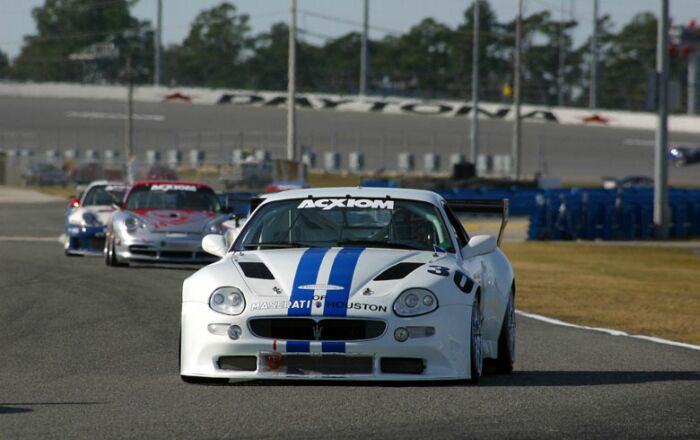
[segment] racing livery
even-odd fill
[[[106,227],[117,207],[121,204],[128,187],[127,183],[116,181],[112,182],[103,180],[92,182],[83,192],[79,199],[72,200],[67,209],[66,218],[64,248],[66,255],[92,255],[101,256],[104,248]]]
[[[507,218],[507,201],[447,202],[440,196],[430,191],[381,188],[295,189],[265,196],[242,227],[230,230],[226,238],[212,233],[203,239],[203,249],[222,258],[187,278],[183,284],[180,341],[180,376],[189,383],[258,379],[421,380],[479,379],[485,359],[492,361],[499,372],[511,372],[515,355],[514,276],[510,263],[498,246]],[[451,206],[471,212],[499,212],[503,220],[498,240],[490,236],[469,237]]]
[[[115,213],[108,228],[104,249],[106,265],[115,266],[126,265],[130,262],[198,263],[208,263],[217,259],[201,249],[202,236],[213,233],[221,233],[221,224],[230,218],[212,189],[206,184],[195,182],[167,181],[144,181],[135,183],[126,196],[122,209]]]

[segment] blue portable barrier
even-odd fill
[[[530,215],[530,226],[527,237],[532,240],[570,240],[581,239],[592,240],[596,239],[611,240],[642,240],[654,238],[653,207],[653,188],[626,188],[619,190],[589,189],[557,190],[544,190],[535,196]],[[700,236],[700,190],[670,189],[669,200],[671,226],[669,233],[671,238],[687,238]]]

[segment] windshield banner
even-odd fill
[[[368,199],[342,198],[329,198],[327,199],[307,199],[302,201],[297,207],[297,209],[320,208],[323,210],[329,210],[337,208],[363,208],[394,210],[394,200]]]

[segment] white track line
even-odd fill
[[[0,241],[15,242],[57,242],[57,237],[42,237],[20,236],[0,236]]]
[[[67,117],[75,118],[98,119],[104,119],[125,120],[128,115],[121,113],[99,112],[91,112],[69,111],[65,113]],[[162,122],[166,119],[164,115],[152,114],[133,114],[133,119],[137,120],[152,121]]]
[[[600,332],[615,336],[622,336],[649,341],[661,344],[685,348],[695,350],[700,350],[700,346],[691,344],[673,341],[650,336],[630,334],[626,332],[618,330],[594,327],[579,325],[570,323],[540,315],[524,312],[520,310],[516,310],[516,313],[522,316],[555,325]]]

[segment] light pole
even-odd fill
[[[659,13],[657,31],[656,71],[658,104],[657,111],[657,122],[654,171],[654,207],[653,218],[656,235],[658,239],[666,239],[668,235],[669,218],[667,160],[666,152],[668,133],[667,121],[668,113],[667,103],[668,81],[668,68],[669,64],[668,53],[668,31],[669,11],[668,0],[659,0]]]
[[[162,53],[161,54],[162,46],[162,0],[157,0],[157,14],[156,19],[157,27],[154,33],[154,86],[159,86],[161,81]]]
[[[522,8],[523,4],[522,0],[518,0],[518,10],[516,20],[516,24],[514,72],[514,88],[513,92],[514,100],[514,122],[512,144],[512,177],[517,182],[520,178],[521,135],[521,58],[522,44],[521,40],[522,24]]]
[[[366,95],[367,79],[368,57],[368,51],[367,47],[368,41],[369,13],[369,0],[364,0],[364,7],[363,30],[361,42],[360,76],[359,87],[359,95],[364,96]]]
[[[125,131],[125,151],[127,170],[127,176],[129,184],[133,184],[135,180],[135,169],[133,146],[133,83],[132,60],[130,52],[126,57],[126,68],[127,92],[126,108]]]
[[[287,109],[287,160],[297,160],[296,149],[296,115],[295,98],[296,92],[295,88],[296,56],[296,30],[297,0],[290,0],[290,15],[289,38],[288,61],[288,86]]]
[[[479,85],[479,47],[480,9],[479,0],[473,0],[473,15],[474,24],[473,35],[473,39],[472,80],[472,107],[470,141],[470,162],[476,165],[479,147],[479,129],[478,110],[480,94]]]
[[[593,29],[591,41],[591,63],[590,78],[589,101],[589,108],[594,109],[598,107],[597,91],[598,87],[598,32],[599,10],[599,0],[593,0]]]

